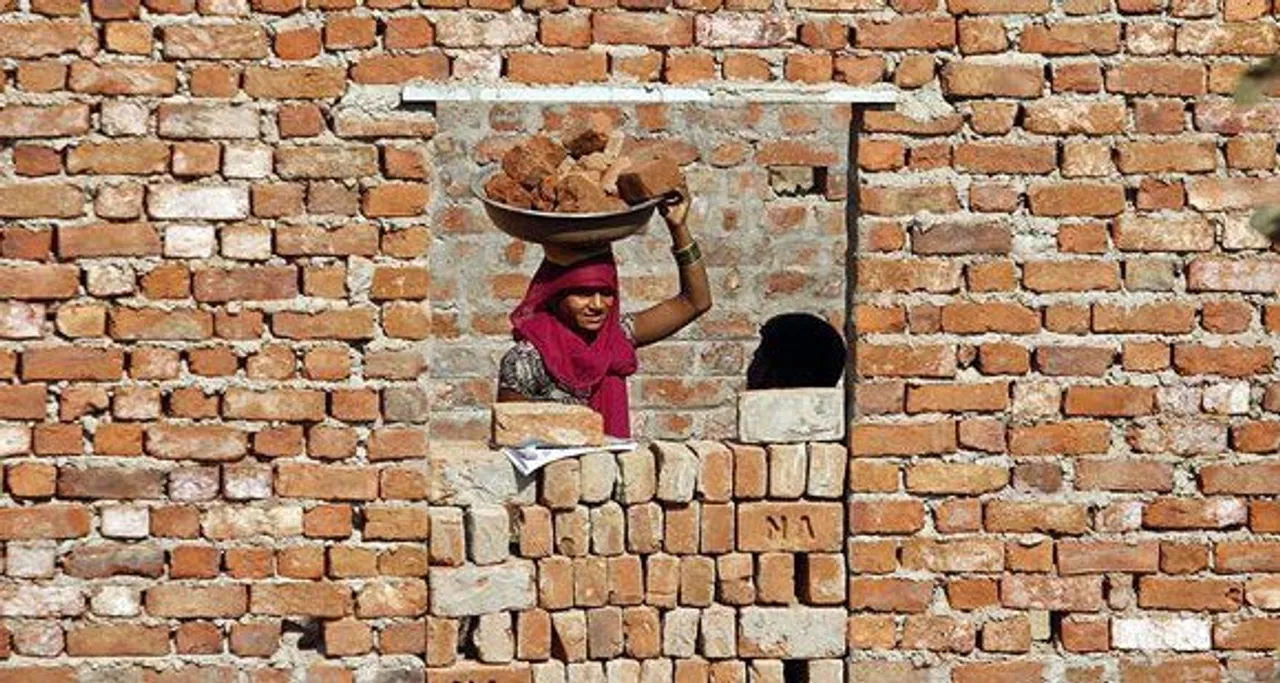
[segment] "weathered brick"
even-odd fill
[[[317,498],[335,500],[371,500],[377,498],[378,482],[377,471],[358,467],[341,467],[333,465],[310,465],[298,463],[282,463],[276,470],[276,493],[283,497]]]
[[[54,106],[7,105],[0,108],[0,137],[11,138],[34,138],[76,136],[86,133],[89,127],[89,110],[86,104],[71,103]]]
[[[171,95],[177,90],[177,73],[175,64],[163,63],[113,63],[103,66],[87,61],[78,61],[71,64],[69,75],[69,85],[72,91],[100,95]]]
[[[942,70],[942,82],[944,91],[951,95],[961,97],[986,97],[995,96],[1021,98],[1033,98],[1041,95],[1045,85],[1042,67],[1036,64],[979,58],[972,58],[949,62]]]
[[[81,189],[73,185],[57,183],[9,183],[0,188],[0,218],[33,218],[37,217],[58,218],[70,218],[82,215],[85,207],[85,195]]]
[[[146,591],[145,603],[148,614],[154,616],[188,618],[196,617],[215,618],[237,617],[244,614],[248,607],[248,590],[242,585],[207,586],[172,584],[154,586]]]
[[[952,452],[956,450],[957,440],[956,424],[950,420],[938,420],[926,422],[899,424],[886,424],[864,423],[853,425],[850,454],[857,456],[899,455],[915,455]]]
[[[117,349],[102,349],[68,346],[30,347],[22,353],[23,370],[22,375],[25,380],[69,380],[92,381],[118,381],[122,377],[124,369],[124,353]]]
[[[1003,501],[993,500],[986,504],[984,513],[985,525],[988,531],[1055,533],[1075,535],[1085,533],[1090,526],[1086,508],[1080,505],[1065,503],[1042,503]]]
[[[1097,611],[1103,607],[1103,589],[1101,576],[1084,576],[1065,578],[1025,574],[1007,576],[1001,579],[1000,588],[1001,600],[1005,607],[1016,609],[1046,609],[1076,611]]]
[[[1202,95],[1206,92],[1205,66],[1201,63],[1188,60],[1159,60],[1131,59],[1107,69],[1106,74],[1106,88],[1111,92],[1133,95],[1153,94],[1179,96],[1193,96]]]
[[[1241,501],[1231,498],[1193,499],[1171,498],[1160,498],[1149,503],[1143,511],[1143,524],[1149,528],[1166,529],[1216,529],[1240,526],[1246,522],[1247,509]]]
[[[905,470],[907,491],[919,493],[977,494],[1002,489],[1010,482],[1009,469],[999,466],[962,463],[949,463],[937,462],[912,465]]]
[[[57,493],[60,497],[75,499],[79,498],[88,499],[102,498],[113,499],[142,499],[162,497],[164,489],[164,474],[161,470],[128,469],[112,467],[96,467],[94,468],[62,468],[59,473]]]
[[[352,610],[352,599],[350,588],[344,584],[321,582],[292,582],[288,583],[256,583],[251,585],[249,611],[255,614],[286,616],[306,616],[335,618],[350,614]]]
[[[190,103],[162,103],[158,109],[157,114],[159,136],[186,139],[237,138],[256,138],[259,133],[259,112],[252,107],[194,102]]]
[[[915,253],[934,255],[966,254],[973,253],[1000,254],[1008,253],[1012,246],[1012,234],[1009,226],[996,222],[948,222],[931,226],[926,229],[917,228],[912,231],[911,247]]]
[[[7,22],[0,26],[0,56],[27,59],[76,52],[82,56],[89,56],[95,52],[98,46],[97,36],[92,24],[76,20],[54,20],[44,21]]]
[[[100,543],[91,545],[81,545],[72,550],[63,560],[63,569],[66,574],[80,578],[104,578],[121,575],[134,575],[155,578],[161,576],[165,569],[165,558],[163,549],[155,545]]]
[[[73,656],[82,657],[156,656],[170,654],[169,631],[168,626],[104,625],[90,625],[72,629],[67,632],[66,639],[67,653]]]
[[[259,59],[267,56],[267,36],[262,27],[247,23],[234,24],[191,24],[166,26],[163,31],[164,54],[166,58],[187,59]]]
[[[242,459],[247,451],[247,434],[241,430],[230,426],[213,425],[155,424],[146,429],[145,449],[149,455],[164,459],[191,460],[232,461]]]
[[[1025,127],[1029,132],[1066,136],[1083,133],[1093,136],[1110,133],[1119,133],[1124,130],[1126,114],[1124,100],[1079,100],[1073,97],[1056,96],[1040,98],[1025,105]]]
[[[158,185],[147,188],[147,211],[155,219],[170,219],[234,220],[246,218],[249,214],[249,194],[248,187],[207,185]]]
[[[252,97],[262,99],[325,99],[341,96],[345,91],[347,82],[345,69],[341,67],[307,67],[301,66],[276,68],[259,66],[251,66],[244,71],[244,90]]]

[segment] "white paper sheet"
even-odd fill
[[[582,447],[549,446],[537,444],[532,444],[520,447],[502,449],[519,473],[527,476],[549,463],[568,457],[573,457],[599,451],[623,452],[637,449],[637,443],[633,441],[611,441],[602,446]]]

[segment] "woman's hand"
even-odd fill
[[[673,228],[684,225],[688,213],[691,198],[686,184],[682,183],[676,190],[679,195],[678,199],[671,199],[660,203],[658,209],[666,221],[669,228]]]

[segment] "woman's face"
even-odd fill
[[[562,321],[577,329],[591,333],[597,332],[603,327],[608,315],[616,300],[616,293],[610,289],[588,288],[566,290],[558,305],[557,312]]]

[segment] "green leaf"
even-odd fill
[[[1280,205],[1268,205],[1257,208],[1250,218],[1250,227],[1262,234],[1269,237],[1273,237],[1280,232]]]

